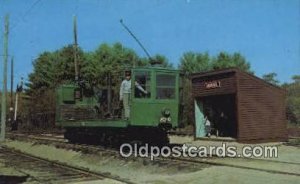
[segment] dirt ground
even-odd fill
[[[256,158],[259,159],[272,160],[286,162],[300,163],[300,147],[292,146],[288,146],[283,143],[279,142],[266,143],[256,144],[245,144],[234,142],[211,141],[196,140],[195,142],[193,136],[170,136],[170,142],[172,143],[185,144],[189,146],[197,146],[195,147],[204,146],[220,146],[223,144],[221,143],[226,143],[227,146],[236,146],[238,150],[238,154],[242,155],[241,151],[244,146],[252,146],[250,147],[257,146],[276,146],[278,149],[278,157],[276,158]]]
[[[60,149],[50,146],[42,145],[26,142],[10,141],[6,141],[4,145],[18,149],[34,155],[63,162],[77,166],[82,166],[91,169],[91,170],[104,172],[119,176],[122,178],[126,178],[135,183],[156,183],[160,184],[177,183],[203,183],[207,184],[230,183],[246,183],[244,184],[276,183],[280,184],[285,183],[299,183],[300,177],[298,176],[282,174],[277,174],[253,170],[236,168],[223,166],[199,166],[196,168],[179,168],[171,166],[166,166],[149,162],[140,162],[132,160],[122,159],[124,160],[117,159],[113,156],[107,156],[99,154],[87,154],[70,150]],[[280,160],[300,162],[300,151],[299,147],[293,147],[280,144]],[[262,167],[261,163],[251,162],[243,160],[237,160],[218,158],[216,162],[233,163],[257,167]],[[272,164],[263,166],[268,169],[271,168],[281,170],[286,170],[297,173],[300,173],[300,166],[296,165],[294,167],[282,165],[273,165]],[[196,145],[209,144],[208,142],[198,141],[200,142],[189,140],[189,137],[181,138],[171,137],[171,141],[181,141]],[[98,182],[96,181],[92,183],[100,183],[104,180]],[[6,171],[10,173],[14,171]]]

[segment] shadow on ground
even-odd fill
[[[25,182],[27,180],[28,176],[16,176],[4,175],[0,175],[0,184],[17,184]]]

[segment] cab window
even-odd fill
[[[135,82],[134,80],[132,84],[134,87],[134,97],[137,98],[150,98],[150,92],[151,86],[150,88],[151,81],[151,77],[150,72],[142,71],[137,71],[139,72],[135,72]]]
[[[175,99],[175,91],[176,79],[176,75],[172,74],[157,74],[156,79],[156,99]]]

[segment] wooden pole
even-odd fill
[[[79,78],[78,63],[77,46],[78,48],[77,39],[77,20],[75,15],[73,18],[73,24],[74,40],[74,59],[75,75],[75,81],[77,82]]]
[[[8,51],[8,42],[9,24],[9,16],[8,13],[5,17],[5,22],[4,41],[4,54],[3,73],[3,83],[2,98],[1,111],[2,109],[1,116],[1,130],[0,141],[4,141],[5,139],[6,120],[6,104],[7,86],[7,69]]]
[[[14,119],[12,120],[17,121],[18,104],[19,93],[20,94],[21,94],[23,87],[23,77],[21,77],[21,80],[20,85],[17,85],[16,95],[15,102],[14,115]]]
[[[11,109],[13,106],[13,102],[14,98],[12,97],[14,97],[13,92],[13,84],[14,80],[13,82],[14,78],[14,73],[13,75],[14,71],[14,59],[12,56],[11,63],[11,80],[10,78],[11,82],[10,87],[11,87],[10,92],[10,97],[11,97],[10,101],[10,105]]]

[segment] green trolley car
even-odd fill
[[[111,144],[124,142],[139,141],[158,144],[164,144],[168,143],[167,133],[170,129],[178,127],[179,123],[180,103],[180,72],[177,70],[150,66],[152,67],[141,67],[131,69],[131,90],[129,103],[130,105],[130,117],[124,120],[124,114],[123,109],[120,105],[119,97],[112,94],[112,89],[118,89],[121,85],[113,86],[109,82],[105,89],[98,90],[92,89],[87,90],[87,88],[80,84],[62,85],[56,89],[56,125],[65,128],[65,138],[75,142],[86,141],[94,141],[102,143],[107,143]],[[146,95],[139,92],[134,84],[137,80],[138,84],[148,92]]]

